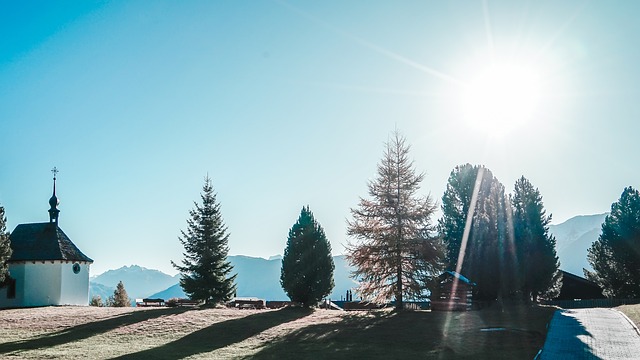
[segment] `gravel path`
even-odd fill
[[[635,326],[627,317],[617,310],[598,308],[590,308],[588,309],[559,310],[554,313],[543,349],[538,358],[539,360],[556,359],[640,359],[640,334]]]

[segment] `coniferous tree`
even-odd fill
[[[504,187],[493,175],[490,170],[483,167],[467,164],[457,167],[451,172],[442,202],[443,215],[439,222],[438,227],[447,249],[447,265],[449,269],[458,271],[464,276],[477,283],[477,297],[484,300],[494,300],[509,296],[517,290],[515,259],[513,255],[515,251],[512,234],[512,226],[508,220],[510,216],[510,206],[504,194]]]
[[[119,281],[113,295],[107,300],[108,306],[115,307],[131,307],[131,301],[124,287],[123,281]]]
[[[524,176],[515,182],[514,194],[512,198],[514,230],[514,237],[517,248],[516,254],[519,269],[518,274],[523,296],[526,301],[537,301],[537,297],[553,298],[559,295],[561,284],[561,273],[559,269],[560,264],[556,252],[556,240],[549,232],[549,226],[551,219],[551,215],[547,216],[545,212],[541,194]]]
[[[234,282],[236,275],[229,276],[233,268],[227,259],[228,251],[228,234],[222,218],[220,205],[217,200],[210,179],[207,175],[201,196],[202,205],[194,202],[195,208],[190,211],[190,217],[187,221],[187,230],[181,232],[179,239],[185,249],[182,265],[178,265],[172,261],[172,265],[181,273],[180,285],[184,291],[191,299],[214,305],[218,303],[230,300],[236,289]]]
[[[441,207],[443,214],[438,223],[438,230],[443,239],[447,249],[446,256],[447,267],[452,270],[456,269],[458,259],[465,230],[465,226],[471,205],[479,168],[468,164],[455,167],[449,177],[444,195],[443,195]]]
[[[308,206],[302,208],[299,218],[290,230],[282,261],[281,276],[281,285],[287,295],[292,301],[300,303],[307,307],[315,305],[323,298],[330,294],[334,286],[333,274],[334,268],[330,244],[326,237],[323,229],[315,219]]]
[[[91,306],[98,307],[102,307],[103,305],[102,299],[101,296],[97,295],[93,295],[91,299],[89,305]]]
[[[8,275],[8,267],[7,262],[11,256],[12,252],[10,245],[9,233],[6,230],[6,219],[4,207],[0,205],[0,283],[2,283]]]
[[[622,298],[640,298],[640,192],[631,187],[626,187],[619,200],[612,204],[610,214],[606,217],[602,227],[602,231],[597,241],[594,242],[588,252],[588,260],[595,271],[591,272],[585,270],[585,275],[591,280],[599,284],[604,290],[604,294],[609,297]]]
[[[433,229],[431,218],[435,210],[434,201],[428,196],[424,197],[417,194],[424,175],[416,173],[408,156],[410,148],[400,134],[396,132],[391,140],[387,143],[383,158],[377,168],[377,178],[368,184],[370,199],[360,198],[359,207],[351,210],[353,219],[348,222],[348,234],[356,239],[357,243],[350,243],[348,247],[347,259],[351,265],[355,267],[354,276],[359,282],[358,291],[363,299],[377,303],[383,303],[394,298],[396,309],[402,309],[404,300],[425,298],[427,286],[441,270],[444,250],[440,239],[432,235]]]

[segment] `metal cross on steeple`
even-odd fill
[[[57,208],[59,202],[56,195],[56,179],[58,171],[57,167],[54,167],[51,171],[53,174],[53,194],[51,198],[49,199],[49,203],[51,207],[48,211],[50,216],[50,223],[58,223],[58,215],[60,211]]]

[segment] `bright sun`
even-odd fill
[[[498,137],[504,136],[531,118],[538,104],[541,95],[540,80],[539,76],[532,68],[506,63],[498,63],[490,66],[481,71],[464,87],[461,104],[464,116],[469,126],[488,135]]]

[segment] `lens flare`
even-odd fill
[[[497,136],[505,135],[523,123],[531,119],[538,105],[541,94],[541,83],[539,74],[532,68],[525,66],[506,63],[496,63],[483,70],[464,87],[461,99],[463,115],[469,125],[478,131]]]

